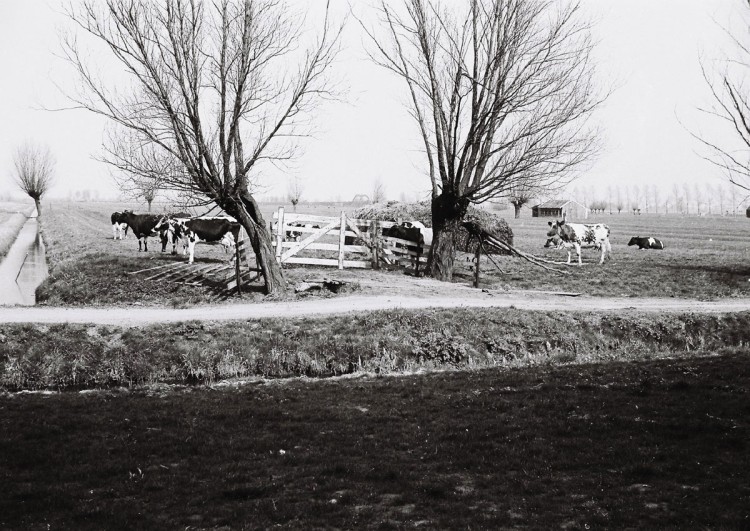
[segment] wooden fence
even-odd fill
[[[418,272],[420,266],[426,263],[429,247],[414,241],[382,236],[382,229],[398,224],[393,222],[349,218],[344,211],[337,217],[330,217],[291,213],[285,213],[283,207],[273,214],[271,229],[273,235],[276,258],[280,264],[301,264],[347,268],[367,268],[378,269],[382,266],[411,268]],[[298,234],[300,238],[294,239],[290,237],[294,234]]]

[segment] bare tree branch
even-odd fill
[[[405,0],[403,10],[384,0],[379,5],[383,32],[365,27],[372,44],[371,58],[404,80],[411,96],[411,114],[416,120],[424,145],[433,191],[433,226],[436,235],[430,255],[430,271],[436,278],[451,279],[455,237],[468,205],[511,194],[521,183],[532,191],[564,186],[597,151],[597,131],[588,123],[592,112],[603,100],[593,84],[592,41],[588,25],[581,21],[579,4],[545,0],[472,0],[454,4],[437,0]]]
[[[252,175],[262,163],[282,164],[297,156],[299,138],[309,134],[310,120],[317,101],[333,93],[325,74],[337,54],[342,25],[332,25],[327,10],[320,34],[304,47],[305,21],[281,0],[167,0],[156,2],[145,0],[87,0],[68,7],[68,15],[78,25],[79,33],[64,38],[63,54],[78,75],[81,91],[70,96],[74,104],[110,119],[118,130],[127,131],[125,143],[119,133],[107,139],[102,159],[116,168],[137,177],[138,187],[151,180],[150,190],[163,187],[197,203],[213,203],[240,221],[246,230],[261,267],[268,292],[286,289],[280,266],[275,261],[268,229],[251,191]],[[126,79],[115,86],[97,75],[85,52],[82,35],[104,45],[124,69]]]

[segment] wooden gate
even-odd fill
[[[291,213],[285,213],[283,207],[273,214],[271,229],[273,234],[276,259],[281,264],[302,264],[337,267],[341,269],[348,268],[369,268],[378,269],[382,266],[414,268],[418,273],[420,265],[426,263],[429,247],[414,241],[382,236],[382,229],[398,224],[393,222],[349,218],[344,211],[337,217],[330,217]]]

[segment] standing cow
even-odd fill
[[[191,218],[190,214],[182,212],[178,213],[171,213],[166,215],[154,229],[159,232],[162,247],[160,252],[165,252],[168,245],[172,245],[171,255],[176,254],[176,249],[177,243],[181,236],[176,222],[179,220],[186,220]]]
[[[165,218],[165,216],[148,214],[135,214],[129,211],[124,211],[121,218],[130,228],[138,240],[139,246],[139,251],[147,251],[147,238],[151,236],[155,236],[159,233],[155,229]],[[143,240],[143,250],[141,247],[141,240]]]
[[[175,221],[175,229],[182,238],[189,252],[189,263],[193,263],[195,245],[200,242],[220,242],[225,248],[225,252],[228,248],[236,246],[239,239],[239,234],[241,227],[239,223],[232,219],[224,217],[197,217],[189,219],[179,219]]]
[[[113,239],[120,239],[127,238],[128,225],[123,216],[130,211],[126,210],[123,212],[113,212],[111,215],[111,219],[113,234]]]
[[[611,258],[611,245],[609,241],[610,230],[608,226],[604,224],[587,225],[575,223],[568,223],[564,221],[547,222],[550,228],[547,234],[548,238],[558,237],[561,243],[568,251],[568,259],[567,263],[570,264],[571,256],[571,249],[575,248],[578,258],[579,265],[582,265],[581,254],[581,246],[593,246],[602,249],[600,264],[604,262],[607,252],[609,252]]]

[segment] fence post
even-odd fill
[[[340,224],[339,244],[338,267],[340,270],[344,268],[344,251],[345,243],[346,221],[346,216],[345,211],[341,211]]]
[[[475,266],[475,272],[474,287],[479,289],[480,271],[480,267],[481,253],[483,244],[483,240],[482,236],[478,236],[477,246],[475,254],[476,265]]]
[[[244,247],[244,240],[239,241],[239,232],[238,234],[238,241],[235,242],[235,275],[237,286],[237,295],[241,297],[241,272],[240,263],[241,261],[240,256],[241,246]]]
[[[276,236],[276,250],[275,248],[276,259],[279,264],[281,264],[282,249],[282,245],[284,238],[284,207],[279,207],[277,219]]]
[[[372,220],[369,227],[371,248],[371,265],[374,270],[380,270],[380,247],[381,243],[380,238],[380,231],[379,222],[376,220]]]

